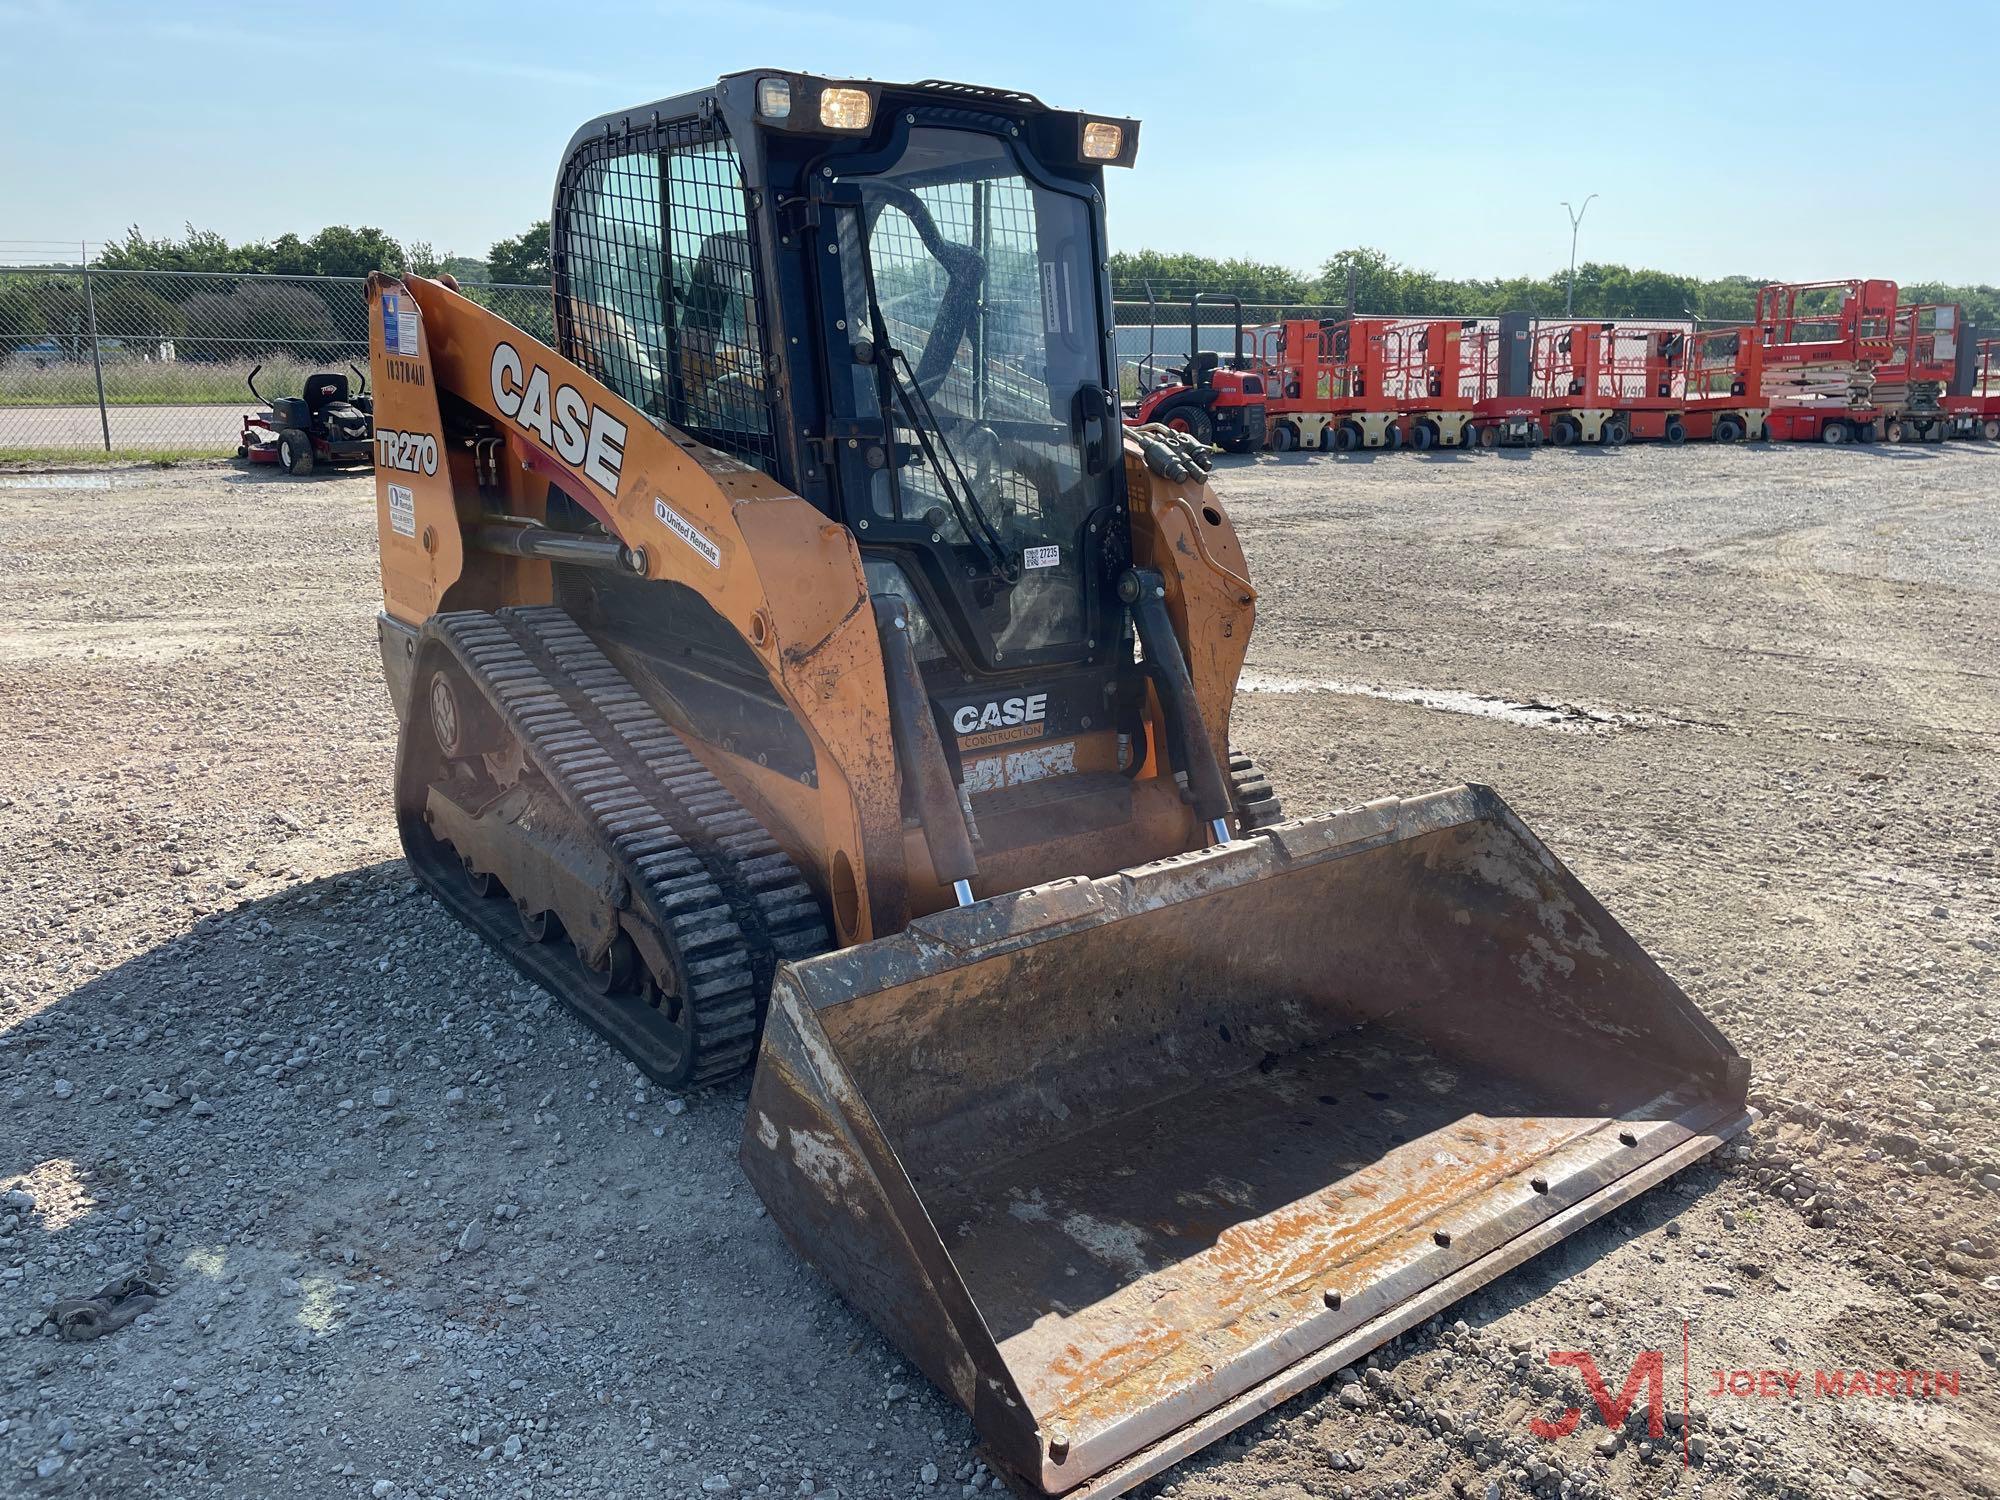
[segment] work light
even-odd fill
[[[872,108],[869,94],[861,89],[841,87],[828,87],[821,93],[819,115],[821,125],[829,129],[858,130],[866,129],[870,123]]]
[[[780,121],[788,119],[791,112],[791,85],[788,79],[780,77],[766,77],[758,81],[756,92],[758,114],[765,119]]]
[[[1115,161],[1121,153],[1124,139],[1123,126],[1106,121],[1089,121],[1084,124],[1082,135],[1082,155],[1086,160]]]

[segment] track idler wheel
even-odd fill
[[[642,967],[636,947],[625,933],[621,932],[614,939],[602,963],[594,967],[584,960],[579,950],[578,960],[586,975],[586,981],[595,992],[605,995],[627,993],[633,989]]]

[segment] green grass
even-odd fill
[[[252,408],[259,404],[246,385],[246,377],[257,361],[226,364],[126,361],[107,363],[103,370],[106,405],[121,407],[163,405],[222,405]],[[19,358],[0,364],[0,409],[97,405],[97,391],[93,371],[88,364],[57,363],[38,369]],[[257,383],[266,396],[298,395],[307,376],[320,369],[346,370],[339,360],[313,366],[280,357],[265,363]]]

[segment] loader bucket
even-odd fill
[[[1097,878],[1062,881],[921,919],[901,934],[780,970],[746,1120],[743,1163],[784,1235],[938,1384],[969,1408],[995,1462],[1046,1493],[1117,1494],[1344,1365],[1697,1158],[1746,1125],[1746,1065],[1665,974],[1488,788],[1461,788],[1278,826],[1257,837]]]

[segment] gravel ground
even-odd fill
[[[82,489],[0,474],[0,696],[8,742],[0,780],[0,1494],[314,1496],[954,1495],[990,1487],[967,1421],[789,1255],[734,1165],[744,1091],[663,1096],[419,896],[399,863],[387,804],[394,732],[375,657],[370,481],[213,468],[121,473]],[[2000,986],[2000,506],[2000,449],[1706,449],[1228,461],[1219,472],[1265,598],[1235,738],[1269,765],[1295,812],[1470,779],[1492,782],[1689,989],[1753,1062],[1764,1121],[1728,1156],[1686,1173],[1147,1487],[1146,1496],[1995,1495],[2000,1456],[1993,1322],[2000,1303]],[[1592,1350],[1614,1392],[1641,1350],[1663,1350],[1668,1436],[1608,1429],[1551,1350]],[[137,1272],[162,1293],[152,1310],[94,1342],[59,1341],[43,1325],[56,1303]],[[1804,1372],[1796,1391],[1711,1397],[1715,1370]],[[1957,1372],[1958,1395],[1874,1394],[1882,1371]],[[1541,1442],[1526,1424],[1574,1403],[1585,1417],[1569,1437]],[[1869,1395],[1817,1393],[1817,1371],[1867,1372]]]

